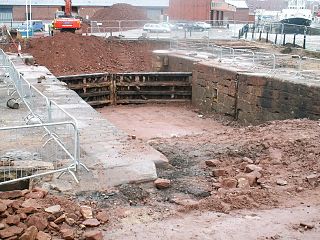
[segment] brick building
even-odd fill
[[[236,21],[247,22],[251,20],[250,17],[250,11],[246,1],[242,0],[226,0],[226,2],[234,6],[235,6],[236,10],[235,12],[227,11],[225,14],[224,19],[227,20],[234,20]]]
[[[72,11],[84,18],[90,18],[98,9],[109,7],[117,3],[124,3],[139,7],[146,9],[148,17],[151,19],[157,19],[167,11],[169,4],[169,0],[156,0],[158,1],[150,0],[73,0],[72,3],[73,6]],[[0,0],[0,21],[22,21],[26,19],[26,7],[25,9],[26,0]],[[55,12],[59,10],[60,11],[64,9],[64,0],[32,0],[32,19],[47,20],[53,19]]]
[[[220,20],[224,20],[249,21],[249,9],[247,5],[245,0],[170,0],[169,5],[169,16],[171,20],[190,20],[194,21],[201,20],[214,20],[212,21]]]

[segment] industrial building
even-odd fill
[[[153,19],[159,19],[164,13],[167,9],[169,5],[169,0],[159,0],[155,1],[149,0],[73,0],[72,2],[73,6],[72,11],[84,18],[89,18],[94,15],[95,12],[100,9],[112,6],[114,4],[120,3],[124,3],[143,8],[147,11],[148,18]],[[26,19],[25,0],[1,0],[0,7],[0,21],[22,21]],[[32,19],[51,20],[53,17],[56,11],[63,10],[64,6],[64,0],[58,0],[54,1],[46,0],[32,0],[32,11],[31,15]]]
[[[176,20],[227,20],[246,21],[250,21],[249,8],[245,0],[190,0],[170,0],[169,7],[169,15],[171,19]]]

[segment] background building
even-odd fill
[[[224,0],[228,3],[234,6],[235,6],[236,10],[235,12],[226,12],[225,16],[225,20],[233,20],[245,22],[252,20],[251,18],[250,20],[250,13],[249,8],[245,0]]]
[[[280,11],[285,8],[287,7],[287,1],[285,0],[246,0],[249,8],[251,12],[253,12],[257,9],[262,9],[272,11]]]
[[[169,0],[111,0],[73,0],[72,3],[73,6],[72,11],[78,14],[82,17],[86,18],[86,17],[90,18],[98,9],[109,7],[117,3],[124,3],[139,7],[146,9],[148,17],[151,19],[160,18],[161,15],[165,14],[168,8],[169,4]],[[0,0],[0,21],[22,21],[26,19],[26,15],[25,6],[26,0]],[[32,0],[32,19],[50,20],[53,19],[54,15],[57,10],[64,10],[64,0]]]
[[[249,9],[247,5],[245,0],[170,0],[169,7],[169,16],[171,20],[219,20],[228,20],[249,21]]]

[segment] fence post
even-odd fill
[[[276,32],[275,41],[275,46],[277,44],[278,34]]]
[[[283,46],[285,46],[286,42],[286,34],[283,34]]]
[[[255,28],[255,24],[252,29],[252,39],[254,39]]]
[[[296,34],[294,34],[293,41],[293,47],[297,46],[296,45]]]
[[[306,49],[306,37],[308,30],[308,29],[305,25],[304,34],[303,45],[303,49]]]
[[[261,41],[262,35],[262,31],[260,29],[259,37],[259,41]]]
[[[267,32],[266,39],[266,43],[268,43],[269,36],[269,32]]]

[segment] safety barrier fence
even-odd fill
[[[184,38],[200,38],[207,35],[211,39],[224,37],[233,38],[238,37],[238,30],[242,28],[247,22],[237,21],[215,21],[205,20],[201,22],[209,25],[210,29],[204,29],[196,27],[195,23],[187,22],[175,22],[177,21],[166,22],[154,20],[111,20],[107,21],[91,21],[90,26],[83,32],[88,35],[94,35],[107,37],[112,36],[122,36],[126,38],[137,38],[141,37],[156,38],[171,38],[177,36],[184,36]],[[158,28],[151,26],[152,30],[147,30],[143,27],[147,25],[153,25],[155,24],[159,24],[163,27]],[[216,33],[223,30],[223,34]],[[227,31],[228,35],[225,35],[225,31]]]
[[[0,68],[4,73],[5,83],[8,87],[8,93],[11,97],[18,96],[16,100],[24,104],[28,110],[28,114],[25,118],[26,125],[3,127],[0,128],[0,137],[2,141],[0,153],[0,185],[6,184],[35,177],[39,177],[56,173],[70,173],[78,183],[77,178],[75,174],[80,166],[86,167],[80,162],[80,151],[79,134],[77,122],[75,118],[62,108],[54,101],[45,96],[41,91],[27,80],[15,67],[13,63],[5,53],[1,49],[0,54],[0,59],[1,63]]]
[[[315,58],[303,57],[297,55],[277,54],[255,51],[247,49],[240,49],[224,46],[219,46],[211,43],[206,39],[194,41],[182,39],[171,40],[170,46],[172,51],[207,60],[215,59],[224,64],[235,67],[241,70],[273,75],[277,74],[286,75],[290,77],[304,78],[309,80],[318,81],[320,80],[320,59]]]
[[[280,45],[284,45],[289,43],[295,46],[300,46],[310,50],[319,50],[320,48],[319,42],[320,38],[320,28],[289,24],[279,23],[261,23],[225,20],[217,21],[203,20],[202,23],[207,23],[206,28],[197,27],[197,22],[193,23],[189,22],[177,22],[173,21],[169,22],[164,22],[148,20],[124,20],[114,21],[91,21],[90,26],[85,32],[88,35],[94,35],[106,37],[115,36],[119,36],[125,38],[131,38],[135,39],[139,38],[162,39],[174,38],[195,39],[200,39],[204,38],[220,40],[242,38],[249,40],[263,40]],[[150,30],[144,29],[145,24],[150,25],[160,24],[163,27]]]
[[[242,38],[248,40],[263,41],[279,45],[290,45],[294,47],[299,47],[310,50],[316,51],[320,51],[319,39],[320,41],[320,28],[310,27],[298,25],[277,23],[266,23],[262,24],[248,24],[244,25],[240,30],[239,28],[238,38]]]

